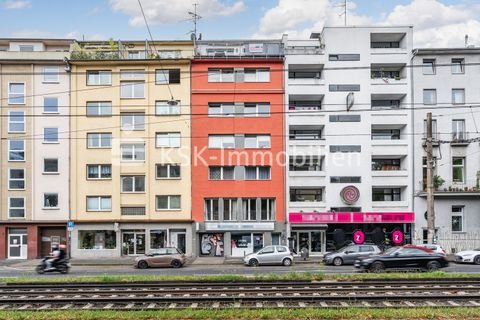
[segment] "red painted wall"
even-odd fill
[[[285,221],[284,194],[285,190],[284,167],[285,160],[284,149],[285,134],[284,125],[284,98],[283,59],[243,59],[195,59],[192,64],[192,128],[191,132],[192,156],[192,216],[194,220],[200,222],[204,221],[204,198],[231,197],[263,197],[276,198],[276,221]],[[208,180],[208,165],[246,165],[271,165],[271,180],[263,181],[227,181],[223,180],[213,181]],[[271,134],[271,149],[208,149],[208,134],[234,134]],[[252,68],[250,67],[270,68],[270,82],[262,83],[208,83],[208,68]],[[267,117],[208,117],[208,102],[269,102],[271,115]],[[233,159],[229,162],[229,154],[237,150],[249,156],[239,159]],[[198,160],[198,153],[207,163]],[[257,160],[253,162],[253,154],[258,154]],[[265,162],[260,162],[264,156]],[[250,160],[247,164],[246,157]]]

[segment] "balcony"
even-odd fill
[[[35,51],[31,52],[9,51],[0,51],[0,61],[5,60],[44,60],[63,61],[64,58],[71,56],[67,49],[66,51]]]
[[[323,65],[319,64],[318,65],[314,64],[288,64],[288,85],[312,85],[312,86],[324,84],[324,79],[323,81],[322,75]]]
[[[406,64],[398,63],[396,64],[371,64],[371,85],[407,85],[406,78],[406,67],[405,69]]]
[[[435,176],[439,178],[434,178],[434,195],[437,197],[460,197],[469,196],[480,197],[480,182],[476,179],[469,179],[462,181],[455,181],[449,180],[445,181],[438,176]],[[426,188],[426,178],[418,183],[417,188],[417,195],[421,197],[427,197]]]
[[[376,54],[385,56],[385,54],[393,55],[396,54],[407,54],[406,32],[400,32],[396,33],[370,33],[370,42],[371,54],[374,55]]]
[[[468,134],[462,130],[462,131],[455,132],[452,134],[452,138],[451,143],[450,143],[452,147],[464,147],[469,145],[470,143],[470,141],[468,139]]]

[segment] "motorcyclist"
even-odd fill
[[[51,253],[47,258],[46,263],[46,269],[52,269],[55,264],[55,262],[59,260],[59,257],[61,253],[59,246],[54,246]]]

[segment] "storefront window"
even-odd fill
[[[116,232],[109,230],[83,230],[78,232],[79,245],[79,249],[116,249]]]
[[[232,234],[231,237],[232,256],[237,257],[241,257],[253,252],[252,236],[251,232],[247,234]],[[262,238],[262,242],[263,244],[263,240]]]
[[[151,230],[150,233],[150,249],[157,249],[166,247],[167,243],[167,230]]]
[[[205,256],[209,256],[222,257],[224,253],[224,245],[223,234],[217,233],[219,234],[202,234],[200,240],[200,251],[201,255]]]

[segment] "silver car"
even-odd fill
[[[378,254],[382,251],[375,245],[365,244],[362,245],[350,245],[342,248],[334,252],[329,253],[324,256],[323,260],[325,264],[332,264],[338,266],[345,264],[354,264],[355,260],[361,258],[365,258],[371,255]]]
[[[292,265],[293,261],[293,255],[287,246],[267,246],[255,253],[249,254],[245,256],[243,260],[245,265],[253,266],[262,265],[274,265],[276,264],[281,265],[288,266]]]

